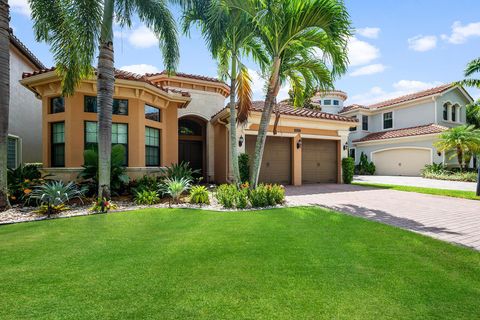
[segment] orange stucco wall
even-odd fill
[[[228,158],[228,136],[226,127],[222,124],[218,123],[214,125],[215,145],[215,149],[216,151],[214,156],[215,176],[215,182],[219,183],[223,183],[227,182],[228,178]]]

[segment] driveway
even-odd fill
[[[408,186],[443,189],[453,190],[476,191],[476,183],[472,182],[451,181],[428,179],[421,177],[392,176],[391,176],[354,176],[354,182],[361,182],[382,184],[386,184]]]
[[[442,240],[474,248],[480,251],[480,201],[421,194],[417,193],[365,187],[352,185],[332,184],[319,184],[315,185],[306,185],[297,187],[291,186],[286,187],[286,199],[290,205],[317,205],[409,230]]]

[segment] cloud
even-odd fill
[[[424,90],[444,84],[438,81],[429,82],[425,82],[414,80],[401,80],[392,84],[392,90],[386,91],[378,86],[374,86],[367,92],[356,95],[351,96],[349,99],[348,104],[355,104],[368,105],[387,100],[395,98],[408,94]]]
[[[9,0],[8,2],[12,11],[18,13],[25,15],[29,17],[30,17],[31,11],[30,7],[28,3],[28,0]]]
[[[252,90],[253,100],[264,100],[266,95],[266,80],[262,77],[260,73],[252,69],[247,69],[250,75],[252,80]],[[285,99],[289,98],[288,93],[290,89],[290,85],[285,85],[281,87],[277,96],[277,101],[281,101]]]
[[[443,34],[441,38],[453,44],[461,44],[466,42],[468,38],[472,37],[476,37],[480,36],[480,22],[470,23],[466,25],[462,25],[461,21],[455,21],[452,26],[452,33],[450,36]]]
[[[374,39],[378,38],[380,32],[380,28],[366,27],[364,28],[360,28],[356,30],[356,33],[364,37]]]
[[[357,69],[350,73],[350,76],[354,77],[358,76],[369,75],[383,72],[386,68],[383,64],[371,64]]]
[[[128,65],[120,67],[120,69],[126,71],[135,73],[139,74],[152,73],[156,73],[161,71],[155,66],[147,64],[136,64],[134,65]]]
[[[150,29],[143,25],[142,25],[132,31],[128,37],[128,40],[130,44],[137,48],[147,48],[158,45],[158,40],[155,35]]]
[[[348,44],[348,53],[350,64],[350,66],[356,66],[363,65],[367,64],[376,59],[380,57],[380,52],[378,48],[364,41],[359,40],[355,37],[352,37]]]
[[[437,43],[437,37],[432,35],[433,36],[428,36],[418,35],[416,36],[408,39],[409,48],[415,51],[424,52],[432,49],[436,47]]]

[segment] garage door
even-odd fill
[[[291,184],[291,138],[273,137],[268,136],[266,140],[259,179],[259,182],[268,183]],[[256,136],[246,136],[246,151],[250,156],[250,161],[252,161],[256,142]]]
[[[422,170],[426,164],[431,164],[431,150],[426,149],[404,148],[400,149],[394,149],[377,152],[372,154],[373,159],[372,159],[376,167],[376,175],[391,175],[414,176],[419,176]]]
[[[338,168],[337,149],[337,141],[333,140],[302,139],[302,184],[315,183],[336,183],[337,181]]]

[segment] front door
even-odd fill
[[[178,128],[178,139],[179,143],[178,152],[178,159],[179,163],[184,162],[188,162],[191,168],[195,170],[200,170],[200,176],[205,177],[206,139],[206,123],[204,120],[194,117],[189,116],[179,119]]]

